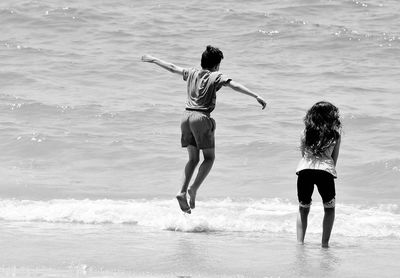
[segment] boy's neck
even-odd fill
[[[217,65],[211,68],[202,68],[202,70],[206,70],[212,72],[218,71],[219,69],[219,65]]]

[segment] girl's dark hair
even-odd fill
[[[201,67],[205,69],[211,69],[215,66],[219,64],[224,57],[222,51],[219,49],[215,47],[209,45],[205,48],[207,49],[202,53],[201,62]]]
[[[341,128],[341,123],[339,117],[339,111],[337,107],[330,103],[325,101],[320,101],[322,102],[318,102],[311,107],[304,118],[305,129],[301,144],[301,150],[303,153],[306,149],[314,155],[319,156],[340,136]]]

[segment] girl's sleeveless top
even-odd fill
[[[320,156],[316,156],[314,155],[310,152],[306,150],[305,151],[302,158],[298,164],[296,171],[296,175],[297,174],[301,171],[307,169],[311,169],[322,170],[327,172],[331,174],[336,178],[337,177],[337,173],[335,168],[335,164],[332,158],[332,154],[334,149],[336,145],[336,141],[334,141],[330,147]]]

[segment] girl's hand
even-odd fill
[[[153,62],[155,58],[152,56],[145,54],[147,55],[142,56],[141,59],[142,62]]]
[[[265,108],[267,104],[266,102],[262,97],[258,96],[257,95],[256,99],[258,102],[259,103],[262,105],[262,109],[266,109]]]

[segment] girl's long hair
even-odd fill
[[[325,101],[321,101],[313,105],[308,111],[304,119],[305,128],[304,132],[304,136],[301,141],[301,150],[303,153],[307,150],[316,156],[322,155],[340,135],[342,126],[339,117],[339,111],[337,107],[330,103]]]

